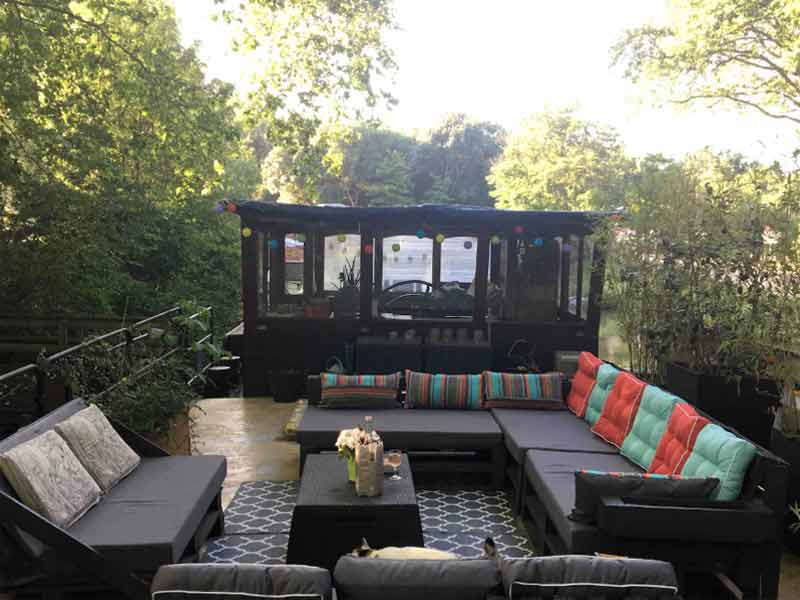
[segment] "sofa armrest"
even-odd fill
[[[332,596],[331,576],[328,570],[316,567],[296,565],[274,565],[209,563],[211,564],[183,564],[167,565],[160,568],[153,579],[151,587],[152,599],[163,598],[168,600],[201,599],[217,593],[221,595],[251,596],[262,598],[307,598],[311,600],[329,600]]]
[[[694,540],[707,542],[746,543],[775,542],[778,516],[762,501],[757,499],[744,502],[718,502],[698,501],[680,502],[673,499],[625,499],[618,497],[602,497],[598,509],[597,520],[599,529],[616,537],[674,540]]]

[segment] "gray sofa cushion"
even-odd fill
[[[600,598],[628,599],[675,598],[678,592],[677,580],[673,566],[663,561],[635,559],[605,558],[589,556],[553,556],[528,559],[504,560],[501,567],[503,585],[509,600],[535,600],[549,598],[591,599]]]
[[[57,526],[66,528],[82,517],[100,499],[101,490],[63,439],[55,431],[49,430],[0,454],[0,466],[5,477],[23,502],[30,508]]]
[[[439,600],[485,600],[500,584],[500,576],[495,562],[488,560],[390,560],[342,556],[337,563],[333,574],[338,600],[405,600],[413,598],[427,598]]]
[[[567,411],[547,411],[512,409],[492,409],[492,414],[502,430],[506,447],[516,462],[522,463],[526,450],[533,449],[594,453],[619,454],[618,450],[591,432],[590,427],[584,420]]]
[[[565,543],[567,552],[593,552],[605,546],[607,541],[596,527],[572,521],[568,517],[575,505],[575,491],[574,474],[576,470],[587,469],[635,473],[643,470],[618,454],[607,454],[530,450],[525,455],[524,470],[527,478],[540,500],[544,505],[560,537]]]
[[[67,443],[77,458],[105,493],[111,490],[119,481],[130,473],[140,463],[140,457],[130,448],[116,431],[101,410],[96,405],[92,405],[56,425],[55,430]]]
[[[111,490],[97,506],[68,530],[72,535],[110,559],[120,561],[133,571],[153,572],[160,566],[178,561],[215,497],[219,492],[226,474],[226,459],[219,456],[169,456],[153,458],[143,458],[138,468]]]
[[[163,566],[156,574],[151,585],[152,600],[248,600],[259,599],[304,600],[329,600],[331,596],[331,579],[328,570],[316,567],[291,565],[221,564],[183,564]]]
[[[340,430],[358,425],[366,414],[373,415],[376,430],[383,440],[385,448],[428,450],[451,449],[474,449],[489,448],[502,442],[502,432],[490,413],[486,411],[385,409],[368,411],[353,409],[341,409],[333,410],[309,406],[304,414],[297,431],[297,441],[301,446],[318,449],[333,448]]]

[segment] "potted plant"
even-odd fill
[[[339,275],[339,283],[336,285],[337,289],[332,301],[333,311],[336,318],[352,318],[357,314],[360,301],[359,287],[360,281],[360,268],[358,268],[355,256],[353,259],[345,259],[345,264]]]
[[[614,229],[613,284],[624,338],[629,344],[633,368],[761,445],[769,446],[773,421],[780,402],[780,389],[792,365],[782,347],[790,347],[798,332],[797,303],[800,296],[800,253],[798,249],[797,195],[793,193],[791,181],[777,171],[743,163],[740,159],[705,154],[682,163],[659,161],[643,165],[629,212]]]

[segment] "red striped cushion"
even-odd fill
[[[377,408],[382,406],[387,408],[396,407],[400,380],[400,373],[384,375],[346,375],[334,373],[321,373],[321,400],[323,406],[335,406],[341,408]]]
[[[406,408],[477,409],[481,409],[482,391],[482,375],[456,375],[423,373],[406,370]]]
[[[652,473],[663,474],[676,474],[681,472],[693,449],[698,436],[702,429],[711,422],[697,413],[692,405],[682,402],[675,405],[672,412],[666,429],[657,447],[648,471]]]
[[[482,405],[486,408],[530,408],[563,409],[562,392],[562,373],[503,373],[484,371],[483,378],[485,389],[485,399]]]
[[[579,417],[583,417],[586,411],[587,403],[596,382],[597,372],[603,361],[598,358],[591,353],[587,352],[582,352],[579,356],[577,371],[572,381],[571,389],[566,401],[568,408]]]
[[[613,387],[609,394],[599,418],[593,427],[592,431],[616,447],[620,448],[625,438],[632,427],[646,384],[628,372],[621,372],[617,378]]]

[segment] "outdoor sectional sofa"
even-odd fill
[[[746,597],[777,598],[788,475],[787,463],[698,411],[680,399],[584,352],[565,406],[558,410],[495,408],[488,410],[383,409],[370,411],[387,447],[414,451],[419,445],[428,451],[457,449],[492,456],[480,468],[492,471],[491,484],[496,487],[510,481],[514,511],[528,518],[535,533],[533,542],[545,554],[584,554],[597,552],[668,560],[683,573],[701,571],[722,573],[743,591]],[[661,498],[638,499],[616,496],[602,497],[595,521],[589,524],[570,519],[575,503],[575,472],[582,470],[644,474],[657,458],[661,463],[655,472],[719,478],[720,483],[712,499],[668,500]],[[317,407],[320,396],[318,379],[309,380],[310,405],[297,430],[302,458],[311,452],[333,449],[338,430],[359,424],[365,409],[340,409]],[[444,451],[436,466],[442,473],[449,472],[448,453]],[[453,465],[457,469],[469,470],[469,463]],[[688,417],[672,419],[674,411]],[[502,457],[498,456],[497,443],[502,444]]]
[[[60,598],[67,592],[112,589],[123,592],[130,598],[147,598],[151,576],[163,565],[195,560],[199,550],[210,536],[222,535],[223,528],[221,488],[226,475],[226,458],[219,456],[173,456],[118,423],[112,421],[115,430],[141,459],[137,467],[103,496],[101,500],[73,524],[65,528],[59,527],[22,503],[5,478],[0,473],[0,593],[22,589],[27,593],[40,593],[46,598]],[[71,401],[0,442],[0,454],[49,431],[87,406],[81,399]]]

